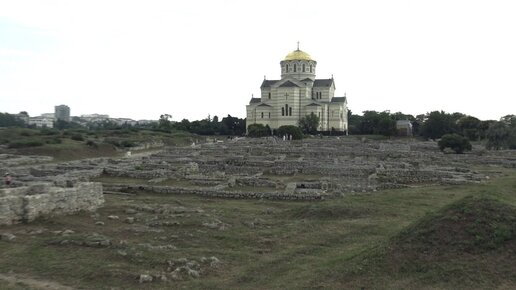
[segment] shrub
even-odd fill
[[[272,133],[270,133],[270,129],[262,124],[252,124],[248,126],[248,136],[251,137],[263,137],[268,136]]]
[[[46,128],[42,128],[40,131],[40,134],[43,135],[58,135],[59,133],[59,131],[55,129]]]
[[[508,143],[510,138],[510,128],[505,123],[500,121],[501,122],[496,122],[491,124],[488,129],[486,133],[487,142],[485,147],[488,149],[492,149],[496,150],[505,149],[509,147]]]
[[[61,139],[56,137],[57,138],[47,139],[46,142],[48,144],[61,144],[62,142],[62,140]]]
[[[8,148],[19,148],[34,147],[41,146],[45,144],[40,140],[23,140],[25,141],[21,141],[13,142],[8,144]]]
[[[136,146],[136,143],[132,141],[128,140],[124,140],[119,144],[123,147],[132,147]]]
[[[117,147],[120,147],[121,146],[119,140],[112,138],[106,138],[105,141],[105,143],[111,144]]]
[[[90,147],[97,148],[98,146],[95,142],[91,140],[87,140],[86,143],[86,145]]]
[[[439,140],[438,145],[440,150],[443,151],[447,148],[449,148],[456,152],[454,153],[460,154],[464,152],[465,151],[471,151],[472,147],[468,139],[464,137],[457,134],[446,134],[442,136],[443,137]]]
[[[296,126],[290,125],[285,125],[287,126],[282,126],[277,129],[276,131],[276,135],[280,137],[285,136],[291,135],[292,136],[292,140],[299,140],[303,138],[303,134],[300,128]]]
[[[77,141],[84,141],[84,137],[80,134],[75,134],[71,136],[71,139]]]

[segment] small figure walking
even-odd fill
[[[7,187],[10,187],[12,180],[12,178],[10,174],[8,173],[7,172],[4,176],[5,184]]]

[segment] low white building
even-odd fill
[[[397,120],[396,123],[396,127],[399,136],[413,136],[413,127],[412,123],[408,120]]]
[[[53,126],[54,118],[52,118],[41,116],[37,116],[39,117],[30,117],[28,123],[29,125],[33,125],[40,128],[46,127],[47,128],[53,128]]]

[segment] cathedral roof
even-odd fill
[[[279,81],[277,80],[263,80],[261,87],[262,88],[266,87],[270,87],[276,83],[277,82]]]
[[[307,105],[305,106],[321,106],[321,105],[316,103],[312,103]]]
[[[346,102],[346,97],[333,97],[331,101],[333,103],[341,103]]]
[[[261,102],[261,98],[251,98],[250,103],[251,104],[259,103]]]
[[[285,82],[278,87],[299,87],[298,85],[290,81],[287,81]]]
[[[264,103],[261,104],[256,107],[263,107],[263,106],[267,107],[271,107],[272,106]]]
[[[286,56],[284,60],[286,61],[295,60],[313,60],[309,54],[298,49],[290,53]]]
[[[316,79],[314,82],[313,87],[330,87],[334,82],[334,80],[332,79]]]

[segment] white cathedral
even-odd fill
[[[246,106],[247,112],[247,127],[251,124],[259,124],[268,125],[272,130],[284,125],[298,125],[299,119],[312,113],[319,117],[319,131],[348,131],[348,113],[346,96],[340,97],[335,97],[335,83],[333,77],[329,79],[316,79],[316,68],[317,62],[311,58],[309,54],[300,50],[298,45],[298,49],[290,53],[280,62],[281,68],[281,80],[270,80],[264,79],[261,86],[261,98],[251,98],[250,103]]]

